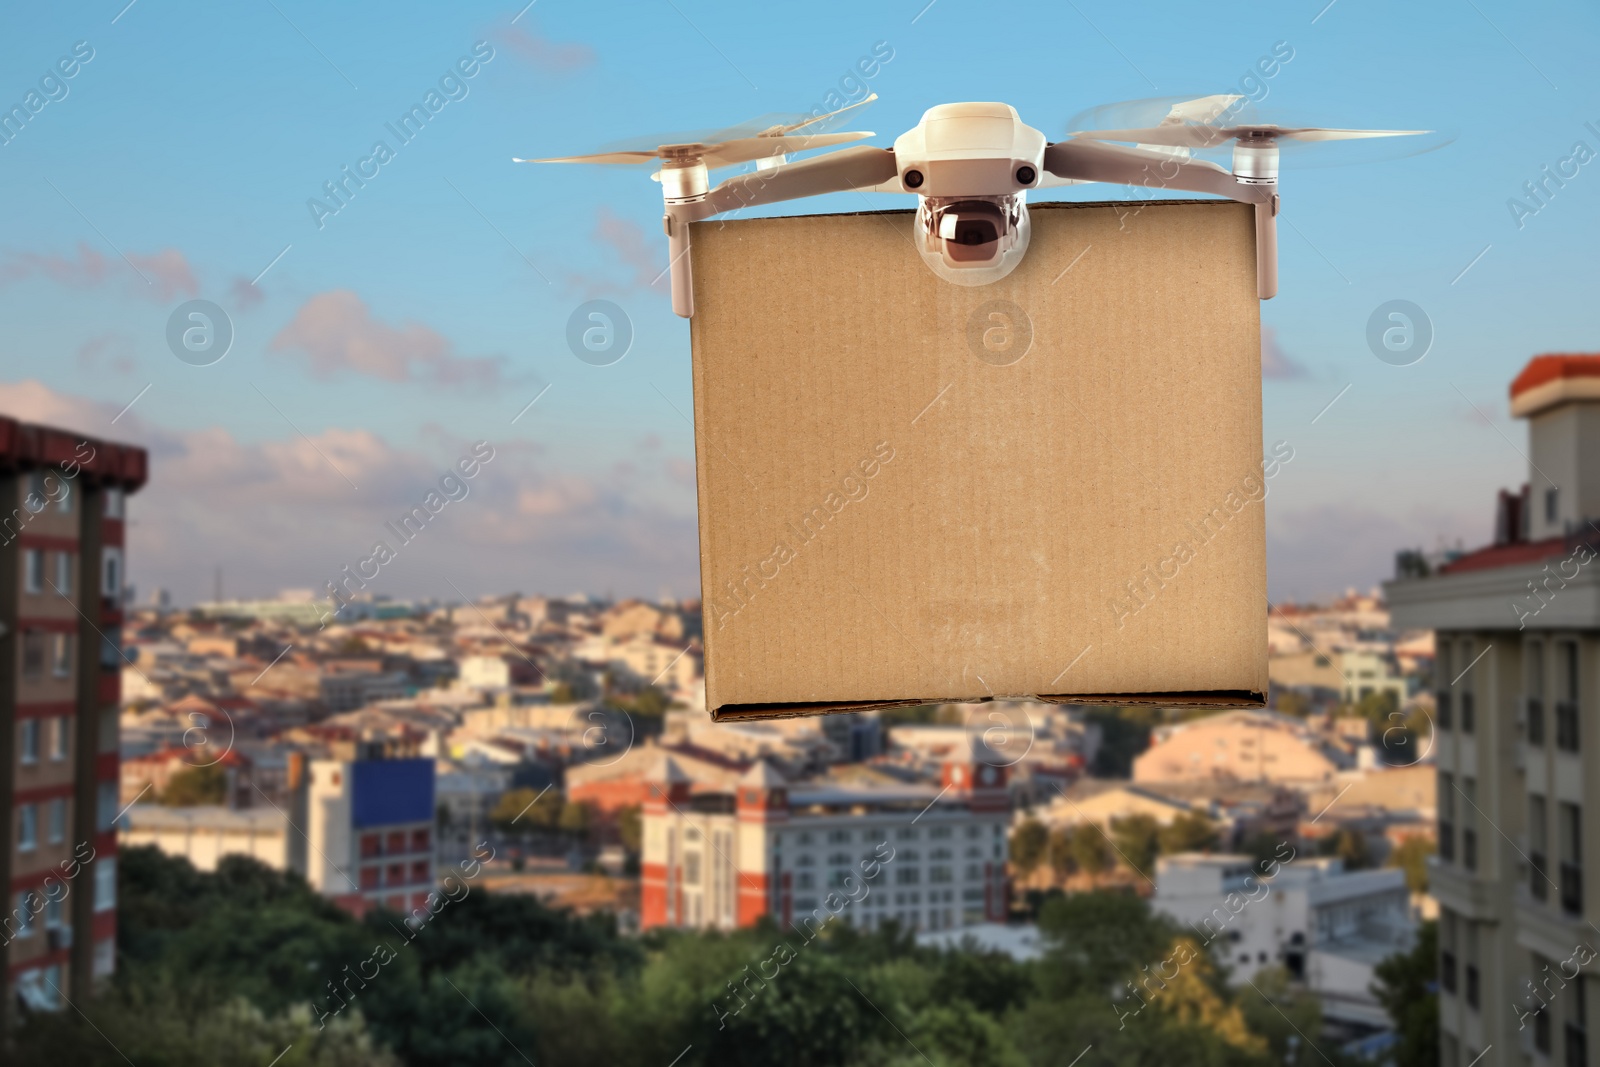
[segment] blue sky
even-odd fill
[[[1128,98],[1229,91],[1280,41],[1295,55],[1267,85],[1266,109],[1316,123],[1449,128],[1457,141],[1432,154],[1354,168],[1285,170],[1280,296],[1263,306],[1263,321],[1294,374],[1264,379],[1266,437],[1297,449],[1267,502],[1272,595],[1310,597],[1381,580],[1398,546],[1488,536],[1494,489],[1524,481],[1523,428],[1506,414],[1505,386],[1532,354],[1600,349],[1592,286],[1600,163],[1588,164],[1519,228],[1506,203],[1581,140],[1600,151],[1596,13],[1574,2],[1517,6],[1501,0],[1384,5],[1370,0],[1278,4],[973,4],[965,0],[751,5],[692,0],[589,4],[314,4],[301,0],[246,0],[225,7],[173,0],[29,7],[0,40],[0,102],[9,109],[82,40],[94,55],[0,152],[0,192],[11,207],[0,240],[0,412],[148,444],[157,480],[135,503],[131,574],[142,590],[164,585],[182,602],[210,595],[216,566],[231,596],[323,585],[482,438],[497,450],[472,490],[382,574],[377,590],[403,597],[522,590],[697,594],[687,330],[667,306],[657,188],[638,169],[514,167],[510,156],[579,152],[632,134],[718,125],[817,106],[880,41],[894,52],[869,85],[881,98],[857,122],[885,146],[935,102],[1003,99],[1052,139],[1085,107]],[[442,110],[320,229],[306,203],[356,161],[480,41],[494,51]],[[568,314],[593,295],[622,304],[637,330],[629,356],[608,368],[577,361],[563,343]],[[205,368],[179,362],[164,343],[168,314],[188,298],[212,299],[230,313],[237,335],[226,359]],[[1427,358],[1407,368],[1380,363],[1365,346],[1367,316],[1391,298],[1420,304],[1437,333]],[[836,197],[803,210],[858,210],[859,201]],[[1093,187],[1054,195],[1106,200],[1117,191]]]

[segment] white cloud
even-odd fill
[[[247,443],[219,425],[180,432],[141,420],[135,408],[111,424],[121,407],[55,391],[37,380],[0,384],[0,414],[148,448],[151,480],[130,502],[129,578],[141,588],[167,587],[180,603],[211,597],[214,567],[224,568],[225,595],[264,596],[286,587],[321,587],[384,538],[399,557],[383,569],[372,591],[402,597],[454,598],[450,581],[471,595],[496,590],[654,593],[664,581],[684,596],[699,590],[693,494],[680,490],[660,501],[629,492],[615,480],[595,481],[553,468],[536,447],[519,441],[492,442],[496,455],[468,485],[466,498],[448,503],[421,534],[403,548],[385,526],[424,500],[473,444],[430,427],[424,448],[399,447],[369,430],[330,428],[311,434],[309,441],[289,431],[275,439]],[[328,466],[329,459],[361,489],[355,490]]]

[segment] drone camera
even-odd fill
[[[920,205],[917,217],[919,235],[918,248],[926,263],[939,277],[964,286],[984,285],[1008,275],[1020,261],[1028,243],[1030,229],[1025,205],[1020,194],[977,197],[926,197]]]

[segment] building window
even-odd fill
[[[360,888],[365,891],[375,889],[379,886],[380,867],[376,865],[368,865],[360,868],[359,875]]]
[[[430,833],[428,829],[422,828],[411,831],[411,851],[416,852],[428,851],[430,847]]]
[[[411,883],[416,884],[430,881],[429,863],[425,860],[413,862],[411,866]]]
[[[72,557],[70,553],[58,551],[55,555],[55,576],[54,580],[55,590],[60,596],[71,596],[73,591],[72,586]]]
[[[64,842],[66,831],[66,811],[67,803],[66,798],[53,798],[48,804],[47,839],[50,844],[60,844]]]
[[[62,715],[52,717],[50,721],[51,731],[50,757],[52,761],[60,762],[67,758],[68,750],[69,724],[73,720],[68,716]]]
[[[1448,772],[1440,771],[1438,775],[1437,796],[1438,820],[1438,851],[1441,861],[1453,862],[1455,858],[1455,812],[1456,808],[1453,776]]]
[[[94,892],[93,911],[101,912],[115,909],[117,900],[117,861],[115,856],[104,856],[94,861]]]
[[[375,833],[368,833],[361,836],[359,845],[361,858],[369,858],[379,855],[381,851],[380,836]]]
[[[124,494],[122,489],[115,487],[105,489],[103,496],[104,508],[104,518],[117,519],[123,518],[124,502]]]
[[[14,913],[15,937],[19,939],[30,937],[34,930],[34,909],[35,895],[32,890],[26,890],[17,894],[16,899],[17,903]]]
[[[20,727],[20,745],[19,758],[21,763],[25,765],[37,764],[39,757],[39,748],[40,720],[36,717],[22,720]]]
[[[1559,512],[1559,492],[1555,486],[1545,489],[1544,497],[1546,524],[1553,524],[1557,523]]]
[[[697,852],[689,852],[685,854],[684,873],[684,882],[688,885],[699,885],[701,878],[701,854]]]
[[[1547,1005],[1542,1005],[1534,1017],[1534,1027],[1533,1040],[1536,1051],[1548,1056],[1551,1052],[1551,1037],[1550,1012]],[[1548,961],[1543,961],[1536,956],[1532,959],[1536,966],[1536,973],[1548,965]]]
[[[405,869],[403,864],[396,863],[388,865],[386,872],[386,877],[385,884],[391,887],[406,884]]]
[[[851,838],[851,834],[849,830],[833,830],[828,832],[827,839],[828,843],[832,844],[845,843],[849,842]]]
[[[1461,854],[1463,868],[1469,871],[1477,871],[1477,832],[1478,810],[1476,804],[1476,779],[1471,777],[1463,777],[1461,787],[1462,795],[1466,803],[1462,811]]]
[[[32,594],[37,594],[43,592],[44,580],[44,560],[42,550],[31,548],[23,551],[24,575],[24,592]]]
[[[65,678],[71,676],[73,648],[74,642],[73,635],[65,633],[56,633],[51,635],[51,666],[52,674],[58,678]]]
[[[1567,1000],[1567,1021],[1565,1029],[1565,1062],[1568,1067],[1587,1067],[1585,993],[1585,982],[1583,974],[1572,979],[1573,993]]]
[[[1577,804],[1563,802],[1558,805],[1558,830],[1561,853],[1560,876],[1561,909],[1570,915],[1579,916],[1583,911],[1582,901],[1583,895],[1581,845],[1581,811]]]
[[[388,832],[385,850],[386,854],[397,854],[406,852],[405,842],[407,837],[403,831]]]
[[[45,668],[47,635],[38,631],[26,631],[22,636],[22,648],[23,654],[22,673],[26,679],[38,679],[43,677]]]
[[[1534,641],[1528,646],[1527,661],[1526,738],[1529,745],[1543,746],[1545,742],[1544,701],[1545,694],[1543,644]]]
[[[121,582],[121,563],[119,551],[111,547],[103,550],[102,584],[101,593],[104,598],[109,598],[115,602],[120,600]]]
[[[51,472],[59,481],[61,488],[61,494],[57,502],[57,509],[59,514],[70,514],[72,510],[71,500],[72,496],[72,486],[59,472]]]
[[[47,476],[45,471],[37,470],[30,471],[28,482],[29,486],[28,493],[24,500],[24,507],[33,514],[38,514],[47,508],[50,494],[47,487]]]
[[[1463,683],[1459,697],[1459,721],[1461,732],[1469,734],[1474,733],[1475,721],[1475,685],[1471,671],[1474,664],[1474,643],[1470,641],[1462,642],[1461,655],[1466,664],[1459,679]]]
[[[118,782],[114,781],[100,781],[96,788],[96,824],[98,832],[107,832],[115,828],[115,824],[123,809],[119,808]]]
[[[1547,799],[1541,794],[1530,794],[1528,800],[1530,880],[1529,888],[1533,899],[1543,902],[1547,900],[1550,881],[1548,870],[1547,815]]]
[[[1558,644],[1558,683],[1561,689],[1561,697],[1556,706],[1556,743],[1558,748],[1571,752],[1577,752],[1580,744],[1578,707],[1579,697],[1579,666],[1578,647],[1576,642],[1566,641]]]
[[[18,833],[18,851],[33,851],[37,846],[37,806],[33,804],[25,804],[18,807],[19,828]]]

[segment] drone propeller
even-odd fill
[[[1070,136],[1087,139],[1127,142],[1137,144],[1197,148],[1216,147],[1230,142],[1259,143],[1283,139],[1313,142],[1424,135],[1436,132],[1428,130],[1387,130],[1343,129],[1319,127],[1285,127],[1272,124],[1258,124],[1215,126],[1204,123],[1177,122],[1139,129],[1118,129],[1075,132]]]
[[[711,169],[855,141],[874,136],[869,132],[822,133],[840,115],[878,99],[874,93],[860,101],[823,115],[773,114],[720,130],[664,134],[611,146],[601,152],[577,156],[530,159],[514,158],[513,162],[625,164],[655,163],[670,160],[679,165],[701,163]]]
[[[1070,124],[1075,139],[1125,142],[1144,146],[1178,148],[1192,152],[1243,146],[1252,150],[1291,149],[1298,155],[1307,145],[1332,142],[1353,143],[1351,148],[1332,151],[1324,148],[1298,161],[1298,165],[1327,166],[1392,159],[1429,152],[1453,141],[1453,135],[1431,130],[1385,130],[1351,129],[1305,125],[1290,121],[1265,121],[1248,98],[1238,94],[1217,94],[1201,97],[1167,97],[1127,101],[1088,109],[1073,117]]]

